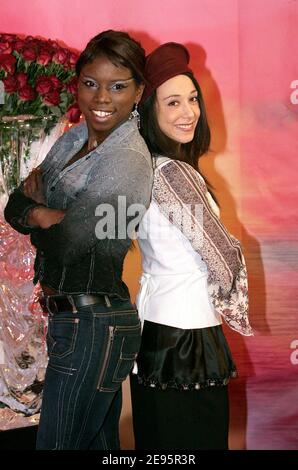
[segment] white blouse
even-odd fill
[[[143,272],[140,282],[141,286],[136,301],[141,321],[148,320],[152,322],[185,329],[202,328],[218,325],[222,323],[220,314],[215,311],[209,296],[207,287],[208,269],[206,264],[187,238],[160,210],[158,204],[153,199],[139,226],[138,239],[142,257],[142,266]],[[208,201],[213,211],[218,215],[219,211],[209,192]],[[158,166],[159,169],[168,163],[167,161]]]

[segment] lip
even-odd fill
[[[96,120],[98,122],[104,122],[109,120],[110,118],[114,113],[113,111],[108,110],[104,110],[100,109],[102,110],[91,110],[91,113],[95,121]]]
[[[178,124],[177,123],[175,127],[184,132],[189,132],[194,130],[196,123],[194,122],[190,123]]]

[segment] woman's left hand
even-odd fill
[[[42,171],[37,166],[37,168],[31,171],[31,172],[25,180],[23,184],[23,191],[25,196],[30,198],[37,202],[38,203],[45,204],[45,199],[43,190],[42,175]]]

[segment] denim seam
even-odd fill
[[[62,404],[61,411],[62,409],[61,415],[63,418],[63,411],[65,405],[66,407],[66,402],[64,406],[64,398],[67,388],[68,381],[70,377],[69,375],[64,385],[64,389],[63,393]],[[63,449],[66,436],[66,434],[65,432],[63,433],[62,430],[63,423],[61,421],[60,428],[60,440],[63,438],[63,440],[61,443],[61,448]],[[70,403],[71,393],[69,399],[68,403],[67,412],[65,419],[65,426],[67,426],[68,415],[69,401]],[[71,361],[70,368],[71,369],[73,369],[72,364],[73,366],[73,362],[72,363]],[[77,323],[77,331],[79,327],[79,323]],[[74,344],[74,349],[72,353],[74,352],[76,344]],[[76,341],[77,339],[77,333],[76,335]],[[72,362],[73,360],[73,358],[72,356]],[[64,434],[64,439],[63,436]]]
[[[71,371],[69,370],[74,371],[78,370],[76,368],[68,367],[60,366],[59,364],[55,364],[55,362],[53,365],[60,369],[61,367],[61,369],[65,369],[65,371]]]
[[[68,375],[64,389],[62,403],[62,416],[64,415],[63,410],[63,409],[66,404],[66,402],[64,406],[64,396],[66,392],[67,388],[68,380],[69,380],[69,376]],[[71,395],[71,393],[69,398],[67,410],[65,421],[65,425],[67,426],[68,411]],[[64,437],[63,439],[61,448],[63,449],[64,448],[64,444],[66,436],[66,435],[65,431],[63,434],[61,431],[61,437],[62,439],[64,433]],[[72,370],[72,363],[71,361],[70,367]],[[75,381],[76,383],[76,380]]]
[[[93,356],[95,337],[95,330],[96,330],[94,322],[94,318],[93,316],[92,323],[92,344],[89,355],[88,363],[86,368],[85,369],[85,373],[82,381],[77,393],[77,400],[79,395],[79,394],[84,378],[85,378],[90,365],[91,360]],[[84,420],[82,424],[81,430],[77,439],[76,443],[77,447],[81,441],[82,436],[85,431],[86,427],[89,417],[90,410],[95,396],[95,392],[92,398],[93,399],[89,401],[89,405],[87,410],[85,416]],[[73,428],[73,424],[72,422],[72,426]]]
[[[54,451],[55,450],[59,449],[59,436],[61,433],[61,422],[59,410],[60,406],[60,397],[62,390],[62,382],[59,389],[58,403],[57,406],[57,421],[56,430],[55,447]],[[60,428],[60,433],[59,431]]]
[[[104,430],[103,429],[100,433],[100,436],[104,450],[108,450],[108,447],[106,439]]]
[[[117,326],[115,327],[115,331],[121,331],[122,333],[126,331],[128,332],[132,332],[136,331],[140,329],[140,323],[136,324],[138,325],[128,326]]]
[[[93,311],[94,315],[98,317],[102,317],[111,315],[117,315],[117,316],[125,314],[125,315],[129,313],[133,314],[137,314],[137,311],[133,310],[126,310],[128,311],[123,310],[119,312],[119,310],[117,311],[112,311],[100,313],[96,312]]]
[[[84,351],[82,359],[80,366],[78,370],[77,376],[72,386],[71,393],[70,392],[67,408],[66,419],[67,421],[72,414],[72,417],[70,429],[70,440],[72,434],[75,415],[76,406],[79,398],[80,391],[86,375],[87,374],[88,366],[85,368],[85,372],[83,377],[84,378],[80,379],[80,384],[78,388],[77,387],[77,381],[79,380],[80,372],[82,369],[84,362],[86,354],[86,348],[84,348]],[[71,406],[71,399],[73,395],[73,394],[76,389],[77,389],[75,397],[75,401],[72,410],[70,410]]]
[[[49,364],[48,367],[50,369],[54,371],[65,375],[70,376],[74,375],[73,372],[71,372],[63,371],[59,369],[54,366]],[[76,370],[74,369],[69,369],[72,370]]]

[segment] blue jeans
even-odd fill
[[[92,306],[80,308],[77,313],[68,312],[55,314],[49,317],[49,325],[47,339],[49,361],[46,373],[40,421],[37,439],[37,449],[97,449],[114,450],[120,448],[118,427],[122,402],[121,385],[131,370],[140,346],[141,330],[137,312],[130,302],[113,298],[111,306]]]

